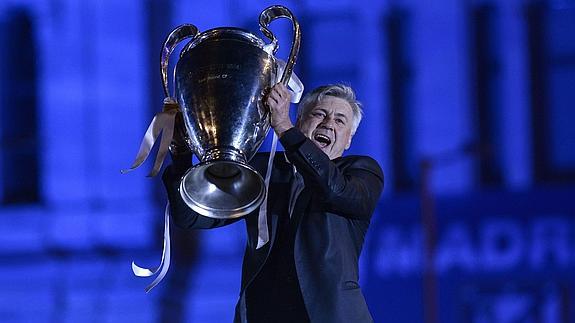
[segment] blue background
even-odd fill
[[[216,230],[186,233],[173,229],[173,264],[164,282],[147,295],[142,289],[151,281],[132,276],[130,264],[133,259],[142,266],[156,266],[160,260],[163,210],[166,198],[159,178],[145,178],[151,162],[131,174],[119,174],[131,164],[149,120],[161,109],[162,93],[159,72],[159,52],[165,36],[180,23],[192,23],[202,30],[226,26],[243,27],[263,38],[258,30],[257,17],[266,6],[281,2],[293,11],[302,27],[302,45],[295,70],[308,90],[323,83],[345,82],[355,88],[366,113],[348,154],[367,154],[377,159],[386,173],[386,187],[374,216],[361,260],[360,283],[376,322],[506,322],[575,322],[575,108],[575,2],[570,0],[384,1],[259,1],[213,0],[209,1],[7,0],[0,3],[0,322],[230,322],[238,293],[244,238],[243,222]],[[279,20],[270,25],[280,41],[279,58],[286,58],[291,42],[291,23]],[[269,149],[269,137],[262,149]]]

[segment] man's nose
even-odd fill
[[[335,122],[336,121],[332,118],[328,117],[325,117],[320,126],[327,129],[332,130],[334,130]]]

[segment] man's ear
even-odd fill
[[[349,148],[351,144],[352,139],[354,134],[351,134],[349,137],[348,141],[345,147],[345,150],[349,149]]]

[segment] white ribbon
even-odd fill
[[[294,73],[293,72],[288,83],[288,89],[291,93],[292,94],[291,99],[291,103],[299,103],[303,93],[304,87],[303,83],[301,81],[298,76]],[[289,89],[289,88],[293,89],[293,91]]]
[[[278,138],[275,132],[273,134],[272,145],[268,161],[265,180],[266,191],[266,195],[263,202],[260,208],[258,216],[258,241],[256,249],[263,247],[269,240],[269,235],[267,221],[267,202],[269,194],[269,185],[274,158],[275,155]]]
[[[288,83],[288,90],[291,95],[290,103],[299,103],[304,89],[304,85],[296,74],[293,70]],[[284,70],[286,65],[285,61],[280,59],[276,59],[278,64],[278,71],[277,76],[276,83],[280,81]]]
[[[179,104],[172,98],[165,98],[162,111],[156,114],[150,124],[143,138],[138,152],[135,161],[129,169],[122,170],[122,175],[137,168],[147,159],[154,144],[161,133],[162,136],[160,146],[152,169],[147,176],[150,177],[157,175],[162,165],[167,153],[173,137],[175,118],[176,115],[179,110]]]
[[[145,288],[146,293],[147,293],[162,281],[166,274],[169,268],[170,264],[170,255],[171,251],[170,242],[170,224],[169,205],[169,201],[166,205],[165,214],[164,230],[163,247],[162,256],[160,265],[151,269],[146,268],[138,266],[135,262],[132,262],[132,270],[135,276],[142,277],[149,277],[158,274],[154,281]]]

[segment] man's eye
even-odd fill
[[[319,112],[315,112],[311,114],[313,115],[311,116],[319,117],[323,117],[323,114]]]
[[[336,123],[343,125],[345,125],[345,121],[341,119],[336,119]]]

